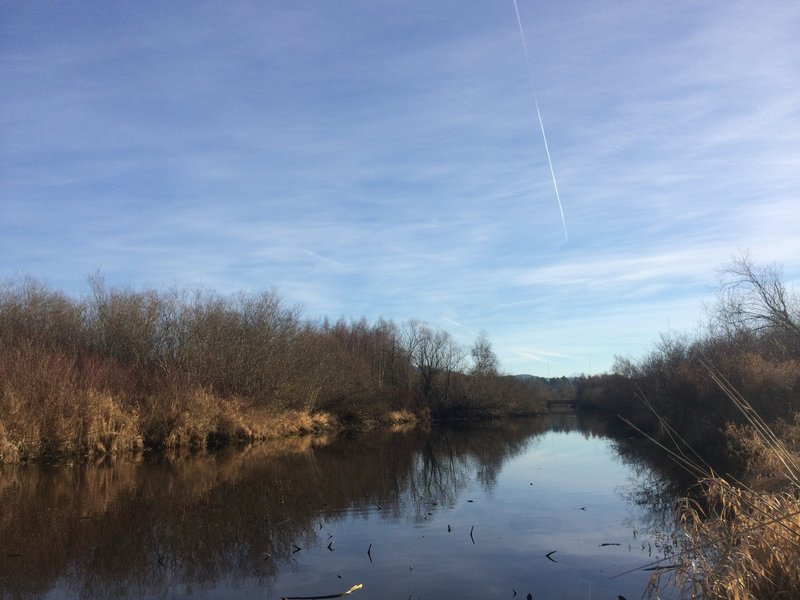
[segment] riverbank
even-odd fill
[[[594,598],[639,597],[650,573],[637,571],[612,580],[608,576],[636,568],[650,559],[646,543],[658,539],[620,516],[643,517],[647,511],[628,504],[619,491],[642,473],[632,462],[621,465],[605,432],[605,422],[592,415],[561,414],[548,417],[412,428],[407,430],[375,429],[350,435],[303,435],[210,452],[164,451],[91,460],[63,460],[57,465],[0,466],[0,497],[3,501],[0,538],[6,542],[0,556],[0,588],[15,597],[174,598],[235,596],[242,600],[331,594],[363,581],[365,598],[463,598],[526,597],[585,600],[590,589]]]
[[[277,413],[247,402],[217,398],[207,393],[198,392],[183,400],[183,404],[157,422],[137,411],[128,412],[110,396],[92,393],[58,412],[59,422],[41,418],[41,414],[17,410],[8,412],[5,423],[0,420],[0,463],[14,463],[74,457],[98,458],[107,455],[137,454],[146,451],[183,450],[194,451],[297,437],[311,437],[351,430],[366,430],[376,428],[413,427],[430,422],[430,413],[417,414],[407,410],[395,410],[380,414],[342,417],[331,412],[288,410]]]
[[[752,412],[753,424],[750,428],[730,427],[728,431],[732,451],[738,453],[747,464],[743,479],[708,472],[698,484],[696,498],[683,498],[678,507],[679,520],[682,532],[674,567],[665,573],[687,597],[753,600],[768,598],[797,598],[800,593],[800,415],[790,424],[783,423],[776,432],[771,428]]]
[[[99,276],[90,281],[91,295],[74,299],[27,278],[0,285],[0,461],[10,462],[62,455],[90,455],[153,448],[187,448],[213,446],[347,427],[369,427],[401,421],[435,419],[470,413],[501,415],[544,413],[549,400],[569,390],[565,383],[499,374],[498,362],[486,337],[480,334],[471,348],[461,346],[447,333],[415,320],[399,324],[389,321],[314,321],[303,319],[298,308],[285,306],[274,291],[226,296],[204,291],[138,291],[107,287]]]

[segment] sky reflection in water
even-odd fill
[[[43,469],[34,466],[2,468],[0,482],[2,540],[12,540],[0,557],[0,598],[34,598],[275,598],[340,593],[358,582],[365,585],[350,598],[436,598],[520,598],[531,592],[536,599],[640,598],[648,580],[646,571],[614,576],[652,561],[660,551],[646,530],[653,517],[628,500],[651,474],[629,456],[622,461],[599,419],[560,414],[549,418],[487,424],[459,429],[365,434],[315,446],[308,439],[203,457],[178,457]]]

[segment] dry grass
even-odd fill
[[[333,414],[323,412],[287,411],[277,414],[259,409],[251,409],[248,413],[248,420],[252,427],[255,438],[261,440],[283,437],[289,437],[325,433],[336,429],[340,426],[338,420]]]
[[[732,401],[746,415],[748,427],[728,428],[735,444],[750,456],[750,477],[769,477],[773,487],[784,491],[769,491],[759,490],[748,484],[709,474],[701,483],[704,498],[702,503],[689,499],[682,499],[680,509],[680,521],[684,539],[677,567],[673,572],[676,582],[684,597],[740,600],[791,599],[800,597],[800,460],[786,440],[800,437],[800,415],[794,427],[787,426],[780,437],[775,434],[736,390],[717,372],[710,368],[711,375]]]
[[[0,420],[0,464],[5,463],[14,463],[20,461],[19,451],[17,445],[10,439],[7,431],[3,423]]]
[[[473,376],[460,372],[463,350],[446,334],[412,321],[401,327],[388,320],[310,323],[301,319],[299,308],[286,308],[274,291],[225,297],[209,292],[109,289],[99,275],[90,280],[91,294],[76,300],[30,280],[0,282],[0,461],[10,462],[68,455],[97,456],[144,448],[193,449],[329,431],[345,424],[356,428],[407,425],[430,419],[430,405],[442,414],[459,407],[516,413],[521,400],[544,407],[541,391],[510,377],[491,376],[479,386]],[[425,341],[445,344],[449,355],[444,364],[425,365],[427,377],[415,363],[411,333],[425,334]]]
[[[277,411],[271,407],[235,398],[223,398],[210,391],[190,386],[165,387],[140,398],[102,388],[102,383],[82,381],[71,364],[61,364],[62,357],[40,354],[17,363],[28,371],[19,377],[7,376],[0,394],[0,463],[11,463],[39,458],[72,455],[95,456],[142,450],[145,446],[153,448],[198,450],[208,447],[327,432],[339,428],[339,419],[329,413],[287,410]]]
[[[763,437],[751,427],[731,425],[726,428],[730,451],[738,457],[745,466],[745,478],[750,488],[760,491],[791,491],[799,483],[792,477],[787,477],[787,464],[800,465],[800,414],[798,414],[793,423],[789,424],[779,422],[772,427],[782,443],[781,451],[777,451],[766,443]]]
[[[134,412],[126,412],[110,394],[91,391],[83,398],[85,404],[80,408],[81,418],[81,429],[79,446],[89,453],[103,454],[116,452],[120,450],[141,450],[143,446],[143,440],[140,431],[138,415]]]
[[[685,595],[694,598],[722,598],[734,600],[762,600],[770,598],[800,598],[800,504],[794,494],[759,492],[732,485],[720,477],[705,480],[702,484],[711,509],[704,509],[692,501],[684,500],[681,513],[681,523],[687,542],[681,566],[676,573],[677,579]]]

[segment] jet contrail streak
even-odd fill
[[[523,46],[530,83],[536,110],[550,171],[556,197],[560,213],[565,240],[569,241],[564,213],[550,152],[548,143],[539,106],[535,83],[527,42],[518,7],[517,0],[513,0],[520,34]]]

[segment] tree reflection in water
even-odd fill
[[[580,431],[586,436],[605,436],[609,433],[601,420],[581,415],[555,415],[549,418],[489,422],[434,430],[376,431],[336,438],[300,438],[201,455],[166,455],[110,459],[97,464],[4,466],[0,472],[0,539],[5,540],[0,555],[0,598],[77,597],[88,598],[131,597],[183,597],[242,585],[264,589],[283,571],[294,568],[297,553],[331,544],[327,530],[335,523],[348,519],[366,518],[420,523],[434,513],[454,506],[473,480],[490,492],[507,461],[532,446],[546,431]]]

